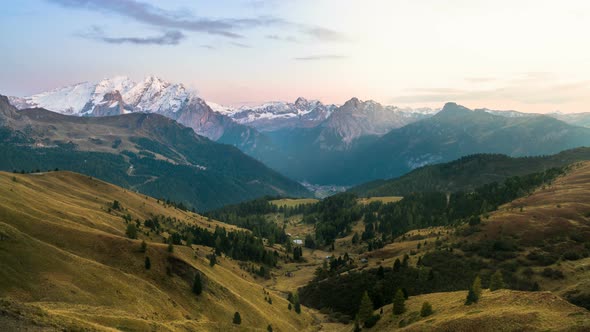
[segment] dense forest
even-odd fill
[[[284,230],[274,222],[266,220],[265,215],[272,213],[282,213],[285,218],[295,215],[302,215],[302,222],[315,225],[314,238],[305,242],[307,247],[331,246],[335,239],[350,234],[353,223],[359,220],[364,220],[365,228],[360,240],[368,242],[370,250],[378,248],[409,230],[434,226],[441,226],[465,223],[478,224],[482,215],[495,210],[501,205],[523,196],[541,185],[550,181],[565,171],[559,168],[553,168],[545,171],[521,176],[511,177],[500,183],[495,182],[481,186],[470,192],[456,192],[452,193],[436,192],[417,192],[406,195],[401,201],[393,203],[384,203],[377,201],[367,204],[358,203],[357,196],[353,193],[342,193],[324,199],[315,204],[304,204],[296,206],[277,206],[269,201],[277,198],[267,197],[222,208],[206,214],[218,220],[252,230],[256,235],[272,239],[278,243],[284,243],[286,236]]]

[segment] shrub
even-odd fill
[[[235,312],[233,319],[233,324],[240,325],[241,323],[241,317],[239,313],[240,312]]]
[[[136,224],[129,224],[127,227],[126,231],[126,235],[130,238],[132,239],[136,239],[137,237],[137,229],[135,225]]]
[[[431,304],[428,302],[424,302],[421,309],[420,314],[422,317],[426,317],[431,315],[433,312],[433,310]]]
[[[567,260],[578,260],[582,258],[580,254],[578,252],[572,251],[568,251],[563,254],[563,258]]]
[[[151,266],[151,262],[149,257],[145,257],[145,264],[144,262],[145,268],[146,270],[150,270]]]
[[[563,272],[559,270],[550,268],[546,268],[542,271],[541,275],[544,277],[554,279],[563,279],[564,277]]]

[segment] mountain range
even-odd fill
[[[217,143],[197,134],[192,130],[162,115],[147,113],[136,113],[98,117],[83,117],[59,114],[40,108],[18,110],[9,104],[7,98],[0,96],[0,147],[3,157],[0,161],[0,169],[11,171],[16,170],[20,171],[45,170],[57,168],[81,172],[147,194],[175,201],[196,209],[203,210],[263,195],[305,196],[310,194],[303,186],[279,174],[232,146]]]
[[[85,82],[22,98],[9,96],[9,101],[19,109],[39,107],[63,114],[87,117],[96,117],[137,113],[156,113],[171,119],[214,141],[232,145],[277,171],[297,181],[323,185],[354,185],[377,179],[397,177],[423,165],[453,160],[473,153],[499,153],[515,156],[551,154],[567,149],[590,144],[587,129],[581,127],[590,125],[590,113],[569,114],[555,113],[545,115],[484,109],[470,110],[452,103],[447,104],[442,110],[425,108],[413,109],[382,105],[372,100],[363,101],[353,97],[341,105],[328,104],[300,97],[293,102],[271,102],[256,106],[228,107],[204,100],[195,92],[180,84],[172,84],[152,75],[137,83],[126,77],[114,77],[95,83]]]

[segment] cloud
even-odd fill
[[[319,27],[303,27],[302,32],[316,39],[321,41],[332,42],[340,42],[347,41],[350,39],[346,35],[337,31],[330,29]]]
[[[590,93],[590,81],[564,82],[556,83],[556,80],[545,80],[549,77],[555,77],[547,73],[527,73],[515,79],[509,80],[504,82],[503,86],[498,86],[494,88],[482,89],[464,89],[442,88],[418,89],[411,89],[405,90],[412,93],[392,98],[391,102],[398,103],[421,103],[444,102],[451,100],[459,102],[465,101],[488,100],[510,100],[528,104],[546,103],[551,104],[562,104],[575,101]]]
[[[170,11],[138,0],[45,0],[66,8],[82,9],[110,14],[114,14],[129,18],[141,23],[167,30],[197,32],[222,36],[227,38],[236,39],[244,38],[242,31],[246,29],[265,27],[280,27],[293,30],[294,29],[300,33],[321,41],[330,42],[343,41],[347,40],[345,35],[334,30],[287,21],[281,18],[272,16],[261,16],[250,18],[226,18],[222,19],[199,17],[192,14],[187,10]],[[249,5],[258,6],[265,6],[273,1],[252,1]],[[284,41],[295,41],[295,37],[283,37]]]
[[[149,4],[133,0],[47,0],[67,8],[76,8],[102,12],[112,14],[112,13],[133,19],[139,22],[162,28],[175,29],[200,32],[222,36],[230,38],[244,38],[241,34],[234,32],[240,28],[265,26],[284,22],[280,19],[272,17],[249,18],[243,19],[220,19],[198,18],[188,14],[167,11]]]
[[[305,61],[326,60],[340,60],[348,58],[347,56],[341,55],[329,54],[327,55],[318,55],[310,56],[298,57],[294,58],[294,60],[301,61]]]
[[[101,28],[94,26],[87,32],[78,34],[78,36],[89,39],[96,40],[111,44],[124,44],[149,45],[176,45],[186,37],[181,31],[168,31],[159,36],[137,37],[114,37],[106,36]]]
[[[282,36],[274,34],[264,36],[268,39],[272,40],[289,42],[298,43],[299,41],[298,39],[292,36]]]
[[[488,83],[496,80],[495,78],[489,77],[469,77],[464,79],[470,83],[476,84],[483,83]]]
[[[235,42],[231,42],[230,44],[237,47],[244,48],[251,48],[251,46],[243,43]]]

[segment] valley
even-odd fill
[[[584,41],[590,28],[590,2],[586,1],[321,1],[236,0],[232,1],[157,0],[31,0],[2,2],[0,21],[2,75],[0,79],[0,332],[414,332],[590,332],[590,45]]]
[[[121,329],[139,331],[266,329],[270,324],[275,331],[352,331],[362,293],[368,291],[374,321],[360,320],[367,330],[468,330],[474,327],[543,330],[561,329],[582,331],[590,327],[587,277],[590,207],[584,202],[590,188],[590,162],[578,162],[568,166],[474,187],[469,196],[459,192],[440,195],[427,193],[365,198],[346,192],[322,200],[267,197],[213,210],[201,216],[173,202],[158,199],[121,188],[89,176],[63,171],[28,173],[0,173],[0,253],[2,265],[11,267],[0,272],[2,324],[44,330],[72,329],[95,330]],[[483,287],[488,289],[493,272],[501,271],[504,286],[499,290],[483,290],[478,303],[467,306],[463,302],[472,279],[479,274]],[[397,287],[408,294],[404,312],[393,315],[391,301]],[[420,308],[427,301],[434,312],[422,318]],[[202,293],[194,293],[195,275],[199,275]],[[242,316],[240,325],[231,322],[236,311]]]

